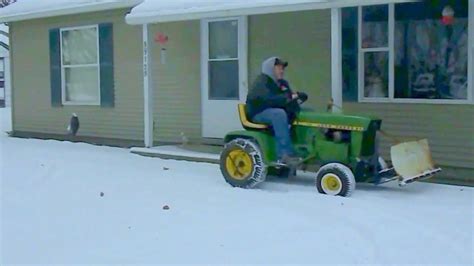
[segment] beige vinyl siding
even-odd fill
[[[128,10],[116,10],[111,11],[25,21],[12,23],[11,27],[13,72],[13,127],[14,131],[49,134],[65,134],[72,113],[77,113],[81,121],[80,136],[133,140],[143,140],[143,107],[142,42],[141,27],[125,25],[124,17]],[[114,29],[114,67],[115,89],[115,108],[102,108],[98,106],[65,106],[54,109],[51,105],[51,96],[49,54],[49,30],[53,28],[70,27],[103,23],[112,22]]]
[[[474,105],[448,105],[426,104],[394,104],[382,103],[378,104],[368,103],[353,103],[345,102],[344,107],[346,113],[356,113],[374,115],[383,119],[383,129],[393,135],[407,138],[428,138],[429,140],[435,162],[442,166],[474,169]],[[389,140],[384,137],[382,146],[384,155],[388,156],[390,144]]]
[[[314,10],[316,11],[295,12],[254,16],[250,17],[249,22],[249,76],[251,83],[261,71],[261,64],[264,59],[273,56],[279,56],[289,61],[289,66],[286,75],[293,89],[306,92],[311,96],[305,106],[324,112],[331,97],[331,27],[330,10]]]
[[[281,56],[291,61],[287,76],[295,89],[306,91],[312,96],[307,106],[324,111],[330,98],[331,73],[330,42],[331,31],[330,22],[330,10],[323,11],[291,12],[291,13],[249,16],[249,80],[251,84],[261,70],[260,64],[266,58],[275,55]],[[157,44],[153,44],[152,55],[154,79],[153,84],[155,96],[154,106],[155,124],[155,140],[163,142],[180,142],[182,133],[191,140],[202,140],[201,86],[200,37],[200,21],[183,22],[158,24],[150,27],[151,34],[155,35],[160,32],[169,36],[169,42],[166,46],[167,51],[166,65],[161,64],[160,51],[161,47]]]
[[[191,140],[198,140],[202,137],[201,130],[201,103],[200,50],[200,21],[188,21],[153,25],[149,29],[153,37],[160,32],[165,34],[169,37],[169,41],[166,47],[167,51],[166,64],[161,64],[161,55],[160,50],[163,48],[157,43],[152,43],[152,67],[153,79],[152,86],[154,90],[154,137],[155,141],[164,142],[180,142],[182,133]]]

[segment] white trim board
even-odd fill
[[[331,87],[332,88],[331,93],[332,99],[335,105],[342,108],[343,103],[342,86],[343,88],[342,73],[342,25],[341,8],[332,8],[331,11],[331,69],[332,84]]]

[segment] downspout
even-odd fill
[[[153,147],[153,130],[154,126],[153,109],[153,94],[151,70],[151,61],[150,36],[148,30],[148,24],[143,24],[143,77],[144,81],[143,85],[144,93],[144,143],[145,147],[149,148]]]
[[[331,92],[333,103],[336,107],[332,110],[334,111],[339,109],[337,107],[342,108],[343,103],[342,90],[342,29],[341,8],[332,8],[331,11],[331,78],[332,82],[331,88]]]

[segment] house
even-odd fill
[[[306,91],[311,96],[307,105],[324,112],[331,97],[347,113],[359,113],[380,116],[384,121],[384,130],[402,138],[425,137],[430,139],[435,161],[443,167],[446,176],[460,180],[472,180],[474,176],[474,89],[473,85],[474,29],[474,5],[468,0],[411,1],[407,0],[324,0],[186,1],[133,1],[129,0],[99,1],[66,1],[53,7],[28,0],[23,0],[0,11],[0,22],[8,22],[10,26],[13,87],[13,136],[64,139],[66,126],[72,113],[77,113],[81,121],[80,140],[104,144],[152,146],[157,143],[180,142],[183,137],[205,143],[219,143],[227,131],[240,128],[236,110],[237,103],[244,101],[250,83],[259,74],[261,60],[276,54],[291,61],[287,76],[295,88]],[[384,155],[388,154],[389,139],[384,139],[382,148]]]
[[[8,30],[8,26],[0,24],[0,107],[10,106],[11,95],[10,82],[10,66],[9,47]]]

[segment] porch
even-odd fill
[[[219,164],[219,159],[222,148],[221,146],[209,145],[166,145],[162,146],[157,146],[150,148],[131,148],[131,153],[143,156],[150,157],[158,158],[168,160],[176,160],[192,162],[206,163],[215,164]]]

